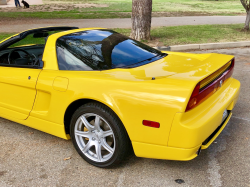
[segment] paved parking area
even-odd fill
[[[0,187],[17,186],[103,186],[198,186],[224,186],[228,187],[239,186],[250,186],[250,91],[250,48],[236,48],[234,49],[223,49],[219,50],[197,51],[201,53],[213,52],[220,53],[231,54],[236,56],[236,65],[234,73],[234,77],[241,81],[242,86],[240,98],[233,112],[233,116],[227,127],[212,145],[206,150],[201,152],[201,155],[192,161],[185,162],[160,160],[132,157],[123,163],[118,168],[112,169],[100,169],[86,163],[76,152],[71,142],[50,135],[21,125],[4,119],[0,118]],[[179,184],[174,181],[181,178],[186,183]],[[68,160],[63,159],[68,157],[72,158]]]

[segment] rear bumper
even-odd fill
[[[232,115],[231,111],[234,107],[238,99],[239,94],[240,90],[240,82],[230,77],[225,83],[223,87],[201,104],[188,112],[184,113],[176,113],[172,125],[168,142],[168,146],[164,146],[145,143],[137,142],[132,142],[133,146],[136,156],[142,157],[159,159],[176,160],[185,161],[190,160],[198,156],[199,148],[204,149],[208,148],[211,144],[219,135],[225,127],[229,121]],[[227,118],[222,122],[222,117],[223,113],[226,109],[230,112]]]
[[[204,141],[211,136],[220,125],[221,127],[210,140],[209,142],[202,146],[202,150],[203,149],[207,148],[215,139],[221,132],[226,125],[232,115],[231,112],[222,126],[222,116],[225,109],[231,111],[234,107],[238,99],[239,94],[240,90],[240,82],[235,79],[231,78],[226,81],[223,87],[201,104],[195,108],[188,112],[184,113],[177,113],[174,119],[169,137],[168,146],[172,147],[176,147],[190,149],[199,146],[201,146]]]
[[[141,157],[151,158],[160,159],[174,160],[185,161],[191,160],[198,156],[200,150],[198,149],[204,149],[208,148],[211,144],[219,135],[225,127],[230,119],[232,115],[231,111],[228,116],[225,120],[214,132],[207,142],[203,145],[199,145],[193,148],[188,149],[164,146],[150,144],[137,142],[132,142],[135,152],[136,156]]]

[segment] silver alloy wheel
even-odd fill
[[[84,155],[93,161],[98,162],[104,162],[108,160],[113,156],[115,149],[115,139],[114,134],[109,124],[100,116],[96,114],[92,113],[88,113],[81,115],[77,120],[75,126],[74,132],[77,145]]]

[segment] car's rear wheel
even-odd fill
[[[79,154],[89,163],[98,167],[108,167],[116,165],[126,157],[130,151],[131,147],[131,144],[125,129],[123,125],[116,115],[107,107],[99,103],[92,102],[94,103],[88,103],[84,105],[77,109],[72,118],[70,128],[70,134],[74,145]]]

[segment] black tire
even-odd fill
[[[114,113],[111,109],[104,105],[96,102],[92,102],[83,105],[76,110],[72,117],[70,127],[70,132],[71,138],[75,148],[81,157],[86,161],[94,166],[103,168],[112,167],[118,164],[123,160],[131,153],[132,147],[130,140],[126,131],[121,121],[120,120]],[[86,156],[80,148],[77,142],[77,138],[75,134],[75,128],[77,121],[81,116],[85,114],[88,114],[91,113],[98,115],[106,121],[113,132],[113,134],[112,138],[115,139],[115,146],[113,154],[109,159],[103,162],[98,162],[91,159]]]

